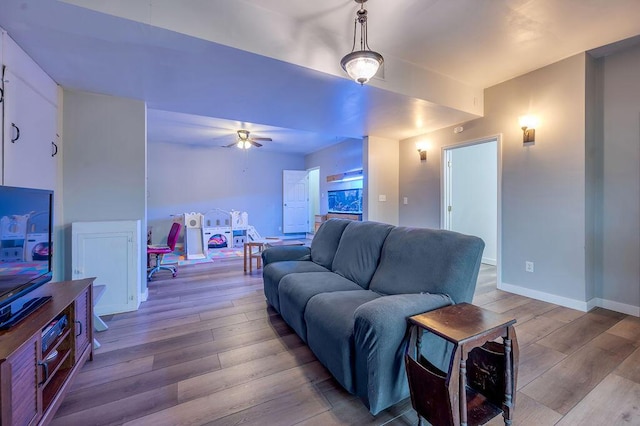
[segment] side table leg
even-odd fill
[[[505,397],[503,415],[505,425],[512,425],[512,416],[513,412],[512,407],[513,375],[512,368],[513,370],[513,364],[511,340],[508,336],[503,338],[504,343],[505,357]]]
[[[460,421],[461,426],[467,426],[467,414],[466,391],[466,384],[467,380],[466,373],[466,352],[463,348],[460,364],[460,376],[459,380],[460,386],[459,393]]]
[[[247,250],[248,246],[246,243],[243,245],[244,255],[244,271],[246,274],[247,270]]]

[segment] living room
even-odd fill
[[[441,228],[441,148],[498,136],[501,153],[500,252],[497,285],[502,290],[583,311],[599,307],[636,316],[640,315],[640,273],[637,260],[640,256],[640,152],[638,146],[638,109],[640,86],[635,77],[640,66],[640,49],[634,38],[611,46],[611,42],[636,36],[640,30],[631,26],[624,35],[590,47],[478,90],[482,111],[474,117],[473,107],[460,107],[465,118],[435,130],[393,138],[365,132],[361,152],[366,188],[366,215],[367,219],[409,226]],[[68,253],[70,246],[65,230],[75,221],[138,219],[168,228],[171,214],[219,207],[246,210],[263,234],[277,234],[281,219],[281,169],[308,169],[319,167],[328,174],[343,172],[347,165],[334,165],[338,149],[356,144],[356,132],[340,130],[345,137],[328,149],[332,154],[289,154],[178,145],[148,138],[146,121],[150,101],[116,94],[95,94],[84,87],[62,87],[62,104],[59,130],[62,143],[56,192],[59,198],[56,233],[58,246],[55,269],[60,280],[71,275]],[[271,115],[278,115],[270,103],[287,90],[302,98],[299,102],[281,105],[288,119],[276,118],[270,124],[287,128],[294,110],[307,111],[313,100],[302,96],[305,87],[297,79],[290,90],[280,78],[266,94],[238,93],[239,102],[217,105],[219,116],[242,120],[241,103],[267,103]],[[20,42],[20,24],[28,28],[29,14],[21,18],[17,1],[0,7],[0,25],[35,59],[44,49]],[[524,144],[518,118],[527,112],[539,116],[535,144]],[[360,87],[344,79],[337,84],[349,92],[365,88],[372,97],[380,94],[371,87]],[[426,162],[421,162],[416,151],[416,142],[429,142]],[[207,87],[198,90],[203,98],[222,89]],[[535,261],[535,273],[525,271],[525,261]],[[637,5],[619,6],[629,16]],[[249,76],[267,82],[274,76],[264,77],[253,73]],[[371,43],[380,37],[371,26]],[[105,73],[104,79],[118,79],[118,75]],[[389,82],[393,70],[390,66],[386,71]],[[501,67],[493,61],[485,67]],[[377,19],[372,7],[371,20]],[[54,75],[59,70],[44,70]],[[167,91],[173,90],[167,79]],[[387,201],[378,201],[381,193]],[[463,132],[453,132],[462,125]],[[512,61],[526,60],[517,56]]]

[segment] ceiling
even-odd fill
[[[385,57],[385,65],[380,75],[362,87],[346,79],[339,65],[340,58],[350,50],[356,5],[352,0],[325,0],[318,2],[282,0],[46,0],[1,0],[0,25],[57,82],[66,88],[144,100],[148,106],[148,141],[220,146],[239,128],[248,128],[254,135],[274,138],[260,149],[301,153],[308,153],[337,142],[366,135],[402,139],[482,116],[482,89],[576,54],[640,34],[640,0],[372,0],[365,3],[369,13],[369,45]]]

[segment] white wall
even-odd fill
[[[309,198],[309,228],[308,232],[315,233],[315,215],[320,213],[320,172],[319,168],[314,168],[309,170],[308,176]]]
[[[598,295],[605,301],[612,302],[608,306],[612,308],[628,306],[634,308],[635,315],[640,315],[640,84],[638,77],[640,68],[640,47],[636,46],[604,58],[604,83],[603,90],[604,108],[603,223],[603,273],[601,290]]]
[[[153,243],[165,242],[172,222],[171,215],[189,212],[199,212],[203,213],[216,208],[228,211],[235,210],[248,212],[249,223],[263,236],[282,235],[282,169],[306,170],[303,155],[275,153],[259,149],[241,150],[237,148],[204,147],[156,142],[150,142],[148,148],[148,204],[147,215],[149,224],[153,230]]]
[[[363,219],[395,225],[399,225],[399,141],[376,137],[370,135],[364,139],[364,159],[363,163],[364,174]]]
[[[451,149],[452,172],[451,177],[452,197],[451,230],[480,237],[485,243],[483,254],[483,262],[495,265],[497,258],[497,190],[498,186],[497,175],[497,140],[489,142]]]
[[[78,221],[141,220],[142,230],[146,229],[146,108],[144,102],[78,91],[65,90],[63,104],[64,149],[63,166],[63,212],[67,238],[65,243],[66,279],[71,279],[71,258],[70,223]],[[146,265],[146,247],[141,243],[141,265]],[[142,294],[146,288],[145,270],[141,269]]]
[[[327,182],[327,176],[342,173],[353,170],[361,169],[363,166],[363,144],[362,140],[354,139],[349,139],[342,142],[305,156],[305,169],[319,168],[320,196],[320,214],[326,214],[328,209],[327,190],[362,188],[362,181],[338,182]]]

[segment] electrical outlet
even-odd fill
[[[403,203],[404,205],[408,205],[408,197],[404,197],[403,199]]]
[[[382,202],[386,202],[386,195],[382,194],[380,195],[379,196],[379,201]]]
[[[525,271],[528,272],[533,273],[534,271],[534,262],[530,261],[526,261],[525,264]]]

